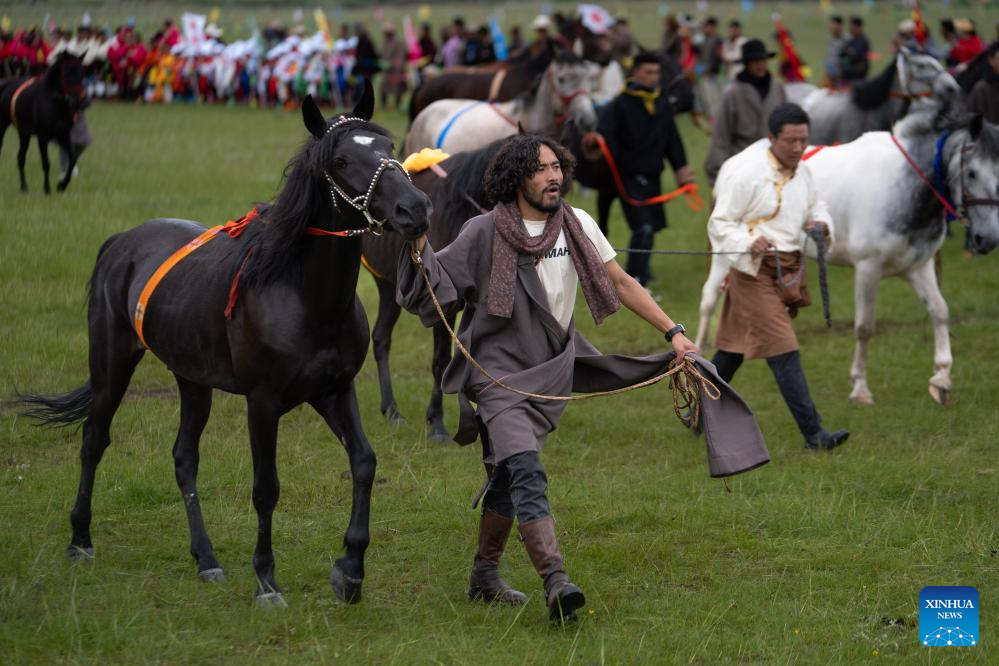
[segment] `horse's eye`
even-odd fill
[[[969,169],[968,174],[969,179],[975,179],[976,177],[976,173],[974,170],[970,170]]]
[[[349,165],[349,161],[344,157],[335,157],[333,165],[335,169],[344,169]]]
[[[557,81],[559,85],[563,85],[565,84],[567,80],[565,76],[559,76],[557,80]]]

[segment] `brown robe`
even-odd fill
[[[533,393],[566,396],[574,392],[588,393],[624,387],[662,373],[676,354],[672,352],[643,357],[603,355],[575,330],[573,322],[564,332],[549,310],[532,256],[518,257],[517,282],[511,318],[488,315],[488,292],[494,231],[492,213],[469,219],[454,242],[438,252],[426,244],[422,258],[433,288],[445,311],[464,299],[465,307],[457,335],[481,366],[508,385]],[[485,460],[493,464],[519,452],[540,450],[548,433],[555,429],[567,402],[529,398],[495,385],[457,351],[441,379],[444,393],[458,393],[463,410],[455,440],[466,445],[478,437],[476,413],[488,432],[491,448]],[[702,420],[708,447],[709,470],[713,476],[725,476],[752,469],[769,461],[769,456],[753,414],[743,400],[717,376],[713,365],[697,357],[698,369],[721,390],[721,400],[711,400],[702,393]],[[408,245],[400,257],[396,301],[430,327],[439,319],[422,276],[409,257]]]
[[[801,266],[801,253],[781,253],[781,278],[785,284],[794,282],[791,288],[780,286],[776,268],[776,260],[772,254],[764,256],[756,276],[747,274],[733,268],[728,273],[728,286],[716,337],[716,347],[720,350],[744,355],[744,359],[769,358],[800,349],[791,321],[799,308],[808,306],[811,302],[807,286],[807,270],[796,282],[794,277]]]

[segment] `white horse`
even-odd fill
[[[910,111],[938,109],[961,98],[961,89],[957,82],[933,56],[902,47],[890,64],[876,77],[845,90],[815,89],[799,102],[811,119],[810,140],[817,145],[849,142],[870,131],[885,131],[890,129],[893,123]],[[806,84],[799,84],[794,94],[801,96],[807,89]]]
[[[942,204],[923,179],[935,180],[934,163],[939,164],[938,176],[945,185],[941,196],[950,197],[956,210],[962,211],[970,230],[972,250],[985,255],[999,243],[999,128],[976,117],[969,123],[949,122],[942,112],[916,114],[897,123],[894,129],[900,148],[888,132],[871,132],[848,144],[819,150],[806,163],[831,214],[836,240],[826,257],[830,263],[855,267],[855,352],[850,373],[852,383],[851,400],[860,404],[873,404],[873,397],[866,381],[866,355],[875,322],[874,309],[878,284],[883,277],[898,276],[907,280],[927,307],[935,331],[934,373],[929,381],[930,396],[941,405],[950,401],[952,361],[948,327],[948,308],[939,290],[932,259],[944,241],[946,230]],[[703,347],[709,333],[710,323],[730,262],[722,255],[714,255],[710,274],[703,287],[696,343]],[[765,149],[770,143],[764,139],[746,150]],[[911,165],[902,150],[917,164],[919,172]],[[810,254],[814,254],[814,244],[806,244]]]
[[[528,92],[509,102],[493,103],[476,100],[460,99],[437,100],[421,111],[414,120],[405,142],[405,154],[411,154],[423,148],[440,148],[451,154],[480,148],[492,142],[518,133],[518,123],[528,132],[555,134],[559,125],[570,117],[579,126],[589,131],[595,128],[596,116],[592,95],[591,72],[587,65],[568,51],[558,55],[543,75],[536,90]]]

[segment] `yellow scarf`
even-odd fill
[[[661,94],[660,88],[650,91],[625,87],[624,93],[641,99],[649,115],[655,115],[655,103]]]

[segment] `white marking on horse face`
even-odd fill
[[[353,141],[358,144],[364,146],[368,146],[372,144],[374,140],[373,136],[358,135],[354,135],[352,138]]]

